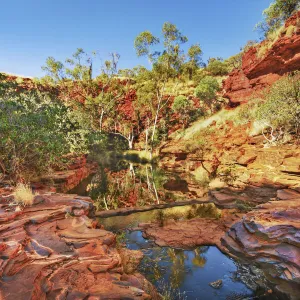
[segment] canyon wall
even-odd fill
[[[259,57],[258,52],[261,47],[267,47],[267,41],[263,41],[258,47],[251,47],[243,56],[241,69],[236,69],[231,72],[228,77],[223,83],[224,97],[229,99],[231,104],[246,102],[257,93],[259,93],[271,85],[286,73],[300,69],[300,28],[299,24],[300,16],[300,11],[288,19],[279,37],[271,46],[262,57]],[[294,26],[294,31],[292,35],[286,33],[289,30]]]

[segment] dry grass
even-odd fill
[[[22,183],[18,183],[14,193],[13,195],[14,195],[15,202],[20,205],[27,206],[29,206],[33,204],[34,198],[34,194],[30,186]]]
[[[287,28],[286,29],[284,24],[283,26],[274,31],[273,31],[269,33],[265,42],[263,45],[259,46],[257,53],[257,57],[259,58],[263,58],[269,49],[273,48],[272,47],[279,38],[283,36],[290,37],[294,36],[293,35],[296,31],[296,26],[291,25]]]
[[[295,26],[291,25],[286,29],[286,36],[288,37],[292,37],[296,31],[297,29]]]
[[[207,118],[203,118],[196,121],[188,128],[181,134],[177,132],[173,133],[172,136],[175,140],[178,140],[182,138],[185,140],[194,139],[197,135],[198,133],[201,134],[201,130],[205,129],[210,126],[214,121],[218,125],[222,124],[226,122],[226,120],[231,120],[234,115],[236,115],[239,110],[239,108],[238,108],[234,110],[227,110],[223,109],[211,116]]]

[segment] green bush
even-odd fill
[[[85,148],[85,139],[83,134],[78,126],[68,118],[68,108],[59,102],[53,102],[48,100],[47,95],[34,91],[18,93],[7,90],[8,93],[3,93],[0,96],[0,161],[2,168],[1,172],[10,177],[16,180],[23,179],[28,180],[44,172],[49,172],[52,167],[61,167],[64,163],[63,156],[72,152],[84,152]]]
[[[172,106],[172,109],[176,112],[180,112],[180,113],[189,109],[191,105],[190,101],[185,96],[181,95],[178,95],[180,96],[175,97],[174,102]]]
[[[200,81],[198,86],[196,87],[195,92],[195,96],[204,101],[207,105],[211,106],[213,100],[216,98],[216,94],[220,87],[218,82],[217,79],[211,76],[207,76],[200,80]]]
[[[266,101],[257,109],[256,115],[256,119],[264,124],[268,127],[272,127],[274,131],[277,129],[287,133],[294,133],[299,136],[300,118],[300,72],[298,72],[288,75],[284,77],[275,83],[271,88],[266,97]]]
[[[223,76],[228,74],[229,72],[229,67],[226,61],[225,61],[218,59],[210,59],[210,60],[206,68],[206,69],[211,75],[216,76]]]

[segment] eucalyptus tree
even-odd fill
[[[163,46],[160,51],[153,49],[160,44],[160,39],[156,37],[149,31],[144,31],[137,36],[134,42],[134,46],[138,57],[146,56],[153,67],[151,70],[144,70],[141,75],[145,79],[147,79],[138,91],[138,96],[139,100],[147,105],[153,113],[152,118],[151,151],[152,153],[157,125],[161,113],[164,108],[166,108],[170,100],[171,91],[166,92],[166,85],[171,80],[175,81],[172,90],[175,91],[177,87],[177,83],[179,76],[180,70],[184,62],[184,54],[179,45],[186,43],[188,39],[179,30],[175,25],[167,22],[162,26]]]
[[[107,117],[114,119],[116,112],[116,107],[117,103],[122,97],[126,91],[125,85],[121,83],[118,74],[118,63],[121,56],[117,53],[111,53],[108,59],[104,61],[97,77],[93,79],[93,64],[95,60],[99,58],[97,52],[92,52],[91,55],[85,52],[82,48],[78,48],[71,58],[66,59],[65,64],[56,60],[50,56],[46,61],[46,66],[41,67],[48,74],[44,79],[59,85],[60,91],[60,96],[71,105],[75,106],[80,109],[88,111],[90,118],[91,127],[101,133],[103,129],[104,118]],[[71,100],[78,100],[76,101],[69,101]]]
[[[189,79],[192,80],[195,73],[197,69],[199,69],[200,66],[203,65],[202,58],[202,50],[199,44],[194,44],[189,48],[187,53],[188,59],[189,60],[185,63],[185,67],[188,73]]]

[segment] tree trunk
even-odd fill
[[[103,110],[102,108],[99,122],[100,132],[101,134],[102,131],[103,118],[104,114],[104,108]]]

